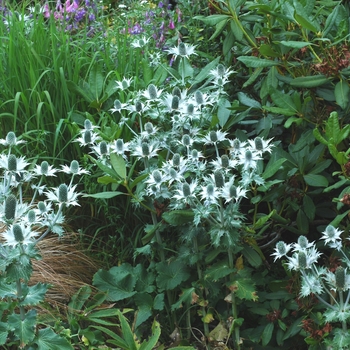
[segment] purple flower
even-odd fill
[[[164,5],[162,1],[160,1],[158,5],[159,8],[163,8]]]
[[[175,29],[175,25],[173,20],[170,20],[170,22],[168,26],[168,28],[172,30]]]

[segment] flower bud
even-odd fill
[[[121,139],[117,139],[116,142],[116,148],[117,152],[123,152],[124,150],[124,141]]]
[[[181,98],[181,91],[179,87],[175,86],[172,91],[172,95]]]
[[[200,105],[204,103],[204,99],[203,95],[201,91],[197,90],[195,93],[195,100],[198,105]]]
[[[302,237],[301,235],[298,239],[298,243],[301,248],[302,249],[306,249],[308,246],[308,241],[306,237],[302,235]]]
[[[148,134],[150,134],[154,133],[154,128],[152,123],[151,122],[147,122],[145,125],[145,129]]]
[[[162,182],[162,177],[161,173],[157,170],[154,170],[152,173],[154,179],[157,184],[161,184]]]
[[[187,55],[187,51],[186,48],[185,43],[181,42],[178,47],[178,52],[180,56],[185,56]]]
[[[218,64],[217,68],[217,72],[220,77],[224,76],[225,72],[225,68],[223,64],[219,63],[221,64]]]
[[[250,150],[246,150],[245,155],[246,162],[247,161],[251,161],[253,157],[253,155],[251,151]]]
[[[173,160],[173,165],[177,167],[180,165],[180,158],[181,160],[180,155],[179,153],[175,153],[173,156],[172,162]]]
[[[142,142],[141,147],[143,156],[146,157],[150,155],[150,153],[149,144],[146,142]]]
[[[120,101],[121,100],[116,99],[114,102],[114,108],[118,111],[120,111],[122,109],[122,105]]]
[[[216,142],[218,141],[217,132],[212,130],[209,135],[210,136],[210,140],[215,143]]]
[[[230,198],[236,198],[237,196],[237,187],[233,185],[231,185],[229,189],[229,194]]]
[[[194,105],[190,103],[190,104],[187,105],[187,114],[189,115],[193,115],[194,111]]]
[[[73,174],[77,174],[79,171],[79,165],[78,161],[74,160],[72,162],[71,160],[70,168],[70,172]]]
[[[206,189],[207,191],[208,196],[213,196],[214,194],[214,186],[212,184],[208,184]]]
[[[59,202],[64,203],[68,201],[68,186],[65,184],[61,184],[58,188],[58,198]]]
[[[186,146],[190,146],[191,142],[190,142],[191,140],[189,135],[188,134],[184,134],[186,135],[183,135],[182,139],[182,143]]]
[[[41,172],[41,174],[46,175],[48,174],[49,165],[47,161],[42,161],[41,164],[40,168]]]
[[[15,217],[17,202],[17,201],[16,197],[12,194],[11,194],[6,198],[5,203],[5,216],[6,220],[13,220]]]
[[[336,288],[339,290],[343,290],[345,286],[345,269],[341,266],[340,266],[336,269],[335,274]]]
[[[123,79],[121,83],[122,87],[123,90],[127,89],[129,87],[129,83],[128,80],[124,79]]]
[[[136,112],[140,113],[142,110],[142,103],[138,100],[137,102],[136,100],[135,107]]]
[[[36,215],[34,210],[32,209],[28,211],[27,218],[29,223],[34,223],[36,220]]]
[[[83,137],[85,145],[86,144],[91,143],[92,139],[91,131],[90,130],[86,130],[84,133]]]
[[[241,143],[240,143],[239,139],[234,139],[233,142],[233,150],[235,151],[239,151],[241,147]]]
[[[221,156],[221,164],[223,168],[228,168],[229,166],[229,158],[228,156],[224,154],[224,155]]]
[[[182,188],[183,194],[185,198],[190,196],[191,194],[191,192],[189,184],[185,183],[184,183]]]
[[[100,150],[100,154],[102,155],[106,155],[108,151],[107,147],[107,143],[105,141],[101,141],[99,145]]]
[[[256,137],[254,140],[254,142],[256,150],[262,151],[263,149],[263,142],[261,138],[260,137]]]
[[[301,269],[305,269],[307,266],[307,259],[306,254],[302,251],[301,250],[298,254],[298,264]]]
[[[156,99],[157,97],[157,89],[155,85],[154,84],[150,84],[148,87],[148,92],[151,100],[152,99]]]
[[[171,109],[176,110],[179,108],[179,104],[180,98],[176,95],[174,96],[173,96],[171,104]]]
[[[287,253],[286,245],[283,241],[279,241],[276,245],[276,248],[279,254],[282,255],[286,255]]]
[[[24,240],[23,231],[22,233],[22,229],[19,224],[14,224],[12,228],[12,231],[14,235],[15,240],[19,243],[22,243]]]
[[[176,170],[172,168],[169,169],[169,174],[170,178],[174,180],[176,179],[178,174]]]
[[[224,186],[224,177],[222,171],[219,169],[218,169],[214,172],[214,176],[215,182],[216,187],[220,188]]]
[[[14,132],[10,131],[6,136],[6,141],[8,145],[12,146],[16,144],[16,136]]]
[[[194,148],[191,152],[191,156],[193,159],[198,160],[199,156],[198,151],[195,149]]]
[[[92,130],[92,124],[90,120],[86,119],[85,118],[84,124],[84,128],[87,130]]]
[[[8,158],[8,170],[11,171],[15,171],[13,172],[17,171],[17,159],[15,155],[11,154],[10,154]]]
[[[42,201],[41,200],[38,204],[38,208],[41,213],[47,212],[46,211],[47,209],[45,203]]]

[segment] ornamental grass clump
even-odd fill
[[[323,318],[325,323],[332,324],[330,335],[324,339],[324,344],[328,345],[330,349],[348,349],[350,346],[350,338],[347,324],[350,318],[350,261],[348,251],[344,246],[344,242],[341,236],[343,232],[329,224],[322,233],[320,238],[327,249],[334,249],[334,253],[338,258],[339,263],[337,267],[331,269],[324,266],[320,266],[320,258],[322,254],[317,248],[315,242],[309,242],[305,236],[300,236],[297,243],[287,244],[281,241],[276,244],[275,252],[271,255],[278,259],[284,259],[287,270],[299,272],[301,277],[300,297],[315,296],[319,302],[323,310]]]
[[[1,237],[0,252],[1,258],[0,269],[1,273],[0,280],[0,301],[2,310],[7,310],[1,314],[0,325],[0,345],[4,345],[10,342],[22,348],[30,346],[38,346],[38,348],[47,348],[46,344],[52,342],[60,345],[62,349],[73,349],[68,341],[57,334],[48,326],[40,325],[36,309],[41,305],[52,282],[54,283],[60,278],[50,279],[50,283],[43,283],[43,278],[38,277],[39,271],[48,278],[50,273],[47,259],[41,264],[34,262],[42,258],[41,253],[48,252],[47,241],[43,239],[50,234],[64,236],[66,222],[65,213],[69,207],[79,205],[77,201],[80,194],[76,190],[76,176],[86,173],[76,161],[72,161],[69,167],[63,165],[62,170],[56,169],[46,161],[36,164],[37,160],[29,162],[25,157],[18,157],[17,153],[24,140],[16,137],[14,133],[10,132],[5,139],[1,139],[2,151],[0,164],[2,175],[0,183],[0,209]],[[49,187],[50,179],[60,171],[68,173],[68,182],[53,188]],[[56,253],[49,255],[59,257],[58,248]],[[80,259],[76,258],[71,261],[75,263]],[[32,274],[35,267],[37,274]],[[56,271],[59,265],[57,261]]]

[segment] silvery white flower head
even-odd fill
[[[236,71],[229,69],[231,68],[227,68],[222,64],[221,63],[214,69],[210,70],[209,74],[215,79],[219,79],[220,78],[227,81],[228,77],[233,73],[237,73]]]
[[[125,103],[121,103],[119,99],[116,99],[113,104],[115,106],[112,108],[108,110],[112,112],[113,113],[118,112],[120,113],[123,109],[127,109],[127,106],[129,106]]]
[[[123,91],[129,88],[131,85],[133,79],[131,78],[128,79],[124,77],[123,78],[121,81],[116,81],[117,88]]]
[[[179,111],[181,108],[181,104],[182,102],[180,97],[176,95],[173,95],[169,93],[167,93],[162,101],[163,105],[165,106],[167,111],[171,112],[175,111]]]
[[[153,136],[158,132],[159,128],[154,126],[151,122],[146,122],[144,126],[144,130],[145,131],[141,132],[141,137],[145,137],[147,138],[153,135]]]
[[[39,232],[33,231],[29,225],[25,225],[22,221],[21,223],[15,223],[10,226],[7,230],[1,233],[2,237],[6,240],[5,241],[4,245],[15,246],[19,244],[22,244],[27,245],[33,243],[34,243],[34,238],[39,235]]]
[[[343,231],[338,229],[331,225],[328,225],[324,231],[321,233],[323,234],[320,238],[320,239],[324,239],[324,243],[325,245],[329,245],[329,243],[336,243],[340,241],[341,243],[341,239],[340,235],[344,232]]]
[[[78,162],[79,161],[74,160],[72,162],[71,160],[70,166],[64,165],[60,166],[62,167],[61,171],[68,174],[75,175],[89,174],[89,172],[85,169],[81,167],[80,166]]]
[[[58,170],[56,169],[46,161],[42,161],[40,165],[38,163],[33,170],[36,175],[41,176],[49,177],[50,176],[56,176],[56,174],[55,174]]]
[[[196,197],[197,181],[195,180],[190,183],[184,182],[186,183],[180,184],[179,183],[179,188],[174,192],[176,192],[173,196],[172,198],[185,204],[192,204],[192,199],[193,201]]]
[[[51,201],[60,205],[64,204],[66,206],[79,206],[77,199],[80,194],[81,193],[76,193],[75,190],[77,185],[70,187],[69,188],[66,184],[62,184],[57,187],[52,189],[52,191],[49,191],[45,192],[47,199]]]
[[[246,170],[255,169],[257,165],[257,161],[261,159],[262,159],[257,153],[249,149],[242,149],[240,155],[239,154],[238,164],[243,165],[243,169]]]
[[[121,156],[126,160],[127,160],[127,156],[125,153],[130,151],[129,147],[130,143],[131,142],[124,142],[123,139],[117,139],[113,145],[111,145],[111,151],[116,153],[116,154]]]
[[[313,266],[312,265],[316,263],[318,259],[321,255],[321,254],[313,245],[313,247],[305,251],[300,250],[293,253],[292,257],[288,257],[288,259],[287,266],[289,270],[300,270],[309,269]]]
[[[158,89],[154,84],[149,84],[148,88],[141,94],[148,100],[153,101],[158,101],[160,98],[161,94],[163,90],[162,89]]]
[[[169,50],[165,50],[170,54],[171,54],[175,56],[175,60],[178,57],[184,57],[189,58],[189,56],[193,54],[196,55],[195,50],[196,46],[194,45],[190,45],[182,42],[181,41],[177,47],[170,48]]]
[[[125,109],[129,111],[129,113],[135,113],[133,112],[139,113],[141,114],[149,109],[149,106],[143,103],[139,100],[137,100],[133,102],[135,103],[133,104],[128,104]]]
[[[182,116],[187,117],[191,120],[198,120],[202,114],[202,111],[194,104],[190,102],[186,102],[186,103],[181,104],[179,111],[179,112]]]
[[[10,193],[0,205],[0,222],[2,222],[8,224],[13,222],[21,218],[27,213],[30,208],[28,204],[24,203],[19,203],[15,195],[11,194]]]
[[[272,145],[270,145],[270,143],[272,140],[272,138],[267,140],[263,140],[261,137],[257,137],[253,140],[248,140],[249,143],[252,150],[254,150],[257,154],[261,156],[262,154],[266,152],[271,153],[271,149]]]
[[[11,132],[8,132],[5,139],[0,139],[0,144],[4,145],[5,146],[14,146],[23,143],[27,142],[24,140],[18,140],[14,132],[10,131]]]
[[[8,155],[2,154],[0,156],[0,167],[4,169],[4,170],[8,172],[12,172],[18,174],[24,173],[25,172],[25,168],[29,165],[29,163],[25,161],[25,157],[22,157],[18,158],[14,155],[12,154]]]
[[[288,252],[291,250],[292,246],[291,244],[286,244],[286,243],[282,241],[278,241],[275,248],[275,252],[271,254],[271,256],[275,256],[274,261],[281,258],[285,256],[287,256]]]
[[[161,185],[165,183],[167,181],[167,177],[161,172],[157,169],[154,169],[150,175],[149,173],[149,178],[145,181],[148,185],[149,186],[155,185],[159,190],[161,186]]]
[[[99,127],[100,126],[93,125],[91,121],[89,119],[85,119],[84,123],[84,127],[85,128],[81,129],[80,134],[82,135],[87,131],[93,131],[94,129],[98,129]]]
[[[84,132],[82,132],[80,137],[75,140],[75,142],[79,142],[81,147],[89,145],[94,145],[98,140],[99,142],[100,138],[97,133],[91,130],[84,130]]]
[[[243,153],[243,149],[244,151],[247,144],[246,142],[242,142],[238,139],[237,138],[233,140],[229,140],[230,144],[230,155],[234,158],[238,157]]]
[[[201,199],[204,200],[204,205],[212,205],[210,204],[218,205],[218,200],[220,196],[220,191],[214,186],[215,185],[210,183],[205,186],[201,186],[202,191],[201,192]]]
[[[172,158],[164,163],[163,164],[162,168],[166,171],[168,170],[166,169],[172,168],[176,169],[180,171],[180,173],[184,173],[186,171],[187,167],[187,163],[188,163],[187,159],[186,159],[178,153],[174,153]]]
[[[148,43],[148,41],[151,39],[149,38],[144,37],[146,36],[142,36],[141,38],[134,40],[131,44],[132,47],[137,48],[141,48],[145,47]]]
[[[237,160],[230,159],[226,154],[221,155],[223,156],[218,157],[210,162],[212,165],[214,169],[220,168],[221,169],[225,171],[225,173],[228,173],[230,170],[235,168],[237,164]]]
[[[318,276],[316,276],[313,274],[306,274],[301,277],[301,284],[300,295],[301,297],[305,297],[313,293],[319,295],[323,293],[323,287]]]
[[[243,188],[240,186],[235,186],[233,182],[233,177],[229,181],[225,183],[221,191],[221,196],[225,199],[225,203],[234,202],[238,202],[242,197],[247,198],[246,195],[247,190]]]
[[[137,157],[138,159],[145,158],[150,158],[157,157],[159,148],[158,147],[158,143],[156,142],[145,142],[147,141],[140,139],[142,138],[137,138],[136,143],[132,142],[134,143],[130,146],[132,149],[132,155]]]
[[[91,146],[91,152],[89,152],[94,154],[100,158],[104,158],[110,155],[110,148],[111,148],[110,144],[105,141],[101,141],[101,142],[95,145]]]
[[[206,135],[205,136],[203,140],[205,143],[206,144],[214,144],[227,140],[226,135],[227,137],[227,132],[223,132],[220,130],[214,131],[216,130],[212,130]]]
[[[188,102],[192,104],[197,107],[201,107],[203,106],[210,105],[214,102],[211,99],[211,95],[210,95],[199,90],[196,90],[194,94],[189,98]]]
[[[182,182],[184,181],[184,177],[183,174],[185,170],[185,168],[181,169],[177,169],[170,167],[169,167],[164,170],[168,184],[170,185],[174,182]]]
[[[293,243],[292,245],[293,247],[293,251],[296,252],[305,251],[310,248],[313,247],[315,242],[309,242],[307,238],[305,236],[301,235],[302,236],[299,236],[297,243]]]
[[[158,52],[150,53],[149,54],[149,62],[152,67],[157,67],[161,64],[162,60],[162,56],[160,52],[156,51]]]

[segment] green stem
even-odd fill
[[[233,317],[233,322],[238,319],[238,313],[236,301],[234,292],[231,292],[232,313]],[[241,349],[240,344],[240,328],[238,324],[234,325],[234,341],[236,345],[236,349],[239,350]],[[231,249],[229,249],[228,252],[229,263],[229,267],[233,270],[234,266],[233,254]],[[234,277],[231,273],[231,278],[233,281]]]

